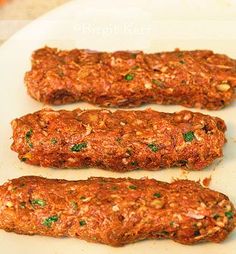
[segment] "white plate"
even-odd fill
[[[236,58],[235,46],[236,42],[236,1],[157,1],[133,0],[125,1],[119,0],[115,1],[105,0],[96,1],[84,0],[77,0],[65,5],[38,19],[16,34],[0,48],[0,108],[1,112],[0,123],[0,184],[9,179],[25,175],[39,175],[52,178],[84,179],[90,176],[106,176],[119,177],[123,176],[138,178],[146,176],[169,182],[174,178],[185,178],[197,180],[212,176],[212,181],[210,187],[228,195],[236,205],[236,142],[236,103],[220,111],[207,111],[201,110],[201,112],[221,117],[226,121],[228,128],[227,134],[228,142],[224,148],[225,157],[220,164],[216,164],[201,172],[191,172],[185,175],[181,169],[168,169],[156,172],[139,171],[127,173],[123,175],[95,169],[65,170],[59,170],[35,167],[27,165],[19,161],[16,154],[10,150],[12,131],[11,133],[10,121],[15,118],[40,109],[44,106],[28,97],[23,81],[24,72],[30,68],[30,56],[32,51],[46,44],[53,47],[66,48],[71,49],[75,47],[109,51],[110,50],[141,49],[145,51],[154,51],[172,50],[177,47],[184,49],[212,49],[218,52],[225,53],[232,57]],[[200,253],[229,254],[234,253],[236,242],[236,232],[232,233],[224,243],[218,244],[209,243],[192,246],[184,246],[168,240],[154,240],[144,241],[119,248],[113,248],[105,245],[88,243],[77,239],[58,239],[36,236],[24,236],[0,231],[1,253],[35,253],[93,253],[101,254],[116,253],[155,253]],[[157,110],[171,112],[184,109],[180,106],[167,106],[149,105],[138,109],[150,107]],[[87,108],[95,108],[87,103],[78,103],[57,108],[71,109],[76,107]]]

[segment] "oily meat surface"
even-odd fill
[[[45,47],[34,52],[32,58],[32,69],[25,76],[25,82],[27,86],[29,94],[35,99],[48,104],[62,104],[80,101],[84,101],[103,106],[136,106],[146,103],[169,104],[179,104],[187,107],[191,107],[213,109],[219,109],[229,104],[235,98],[236,74],[236,61],[224,55],[216,54],[208,50],[180,51],[146,54],[141,51],[134,52],[122,51],[109,53],[75,49],[70,51],[66,51]]]
[[[202,187],[199,183],[187,180],[179,180],[170,184],[152,179],[145,179],[137,180],[129,178],[92,178],[80,181],[72,181],[49,179],[32,176],[28,176],[12,180],[0,187],[0,228],[8,231],[12,231],[21,234],[35,234],[58,237],[75,237],[89,241],[118,246],[146,239],[168,238],[183,244],[191,244],[208,241],[217,242],[223,241],[234,228],[235,218],[235,211],[233,205],[226,196],[218,192]]]
[[[222,156],[222,149],[226,140],[224,134],[226,127],[224,121],[219,118],[188,111],[183,111],[176,113],[164,113],[151,110],[139,111],[128,111],[120,110],[113,112],[106,110],[85,110],[77,109],[73,111],[68,111],[64,110],[56,111],[49,109],[42,110],[16,119],[12,122],[13,132],[13,140],[12,149],[18,153],[20,159],[27,163],[44,167],[67,168],[95,167],[122,172],[140,169],[153,170],[169,167],[177,166],[184,167],[188,169],[200,170],[211,164],[215,159]]]

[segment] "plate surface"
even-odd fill
[[[42,168],[27,165],[19,161],[16,154],[10,150],[12,131],[11,133],[10,121],[15,118],[40,109],[44,106],[30,98],[27,94],[23,81],[24,74],[30,67],[30,56],[33,50],[45,45],[67,49],[78,48],[84,48],[109,51],[114,50],[137,49],[152,52],[167,50],[172,50],[178,47],[182,49],[211,49],[218,52],[227,54],[236,59],[235,47],[236,43],[236,1],[198,1],[178,0],[157,1],[133,0],[126,1],[120,0],[115,1],[103,0],[98,1],[86,0],[79,0],[70,2],[33,22],[16,34],[0,48],[0,67],[1,71],[0,80],[0,138],[1,142],[0,151],[0,184],[9,179],[25,175],[38,175],[51,178],[80,179],[85,179],[90,176],[130,177],[139,178],[146,176],[169,182],[174,178],[185,178],[197,180],[212,176],[211,187],[228,195],[232,201],[236,204],[236,103],[220,111],[210,111],[200,110],[200,112],[223,118],[228,126],[227,136],[228,142],[224,149],[224,159],[218,161],[204,171],[187,173],[179,169],[170,169],[154,172],[143,171],[121,174],[95,169],[61,170]],[[106,254],[111,253],[128,254],[151,253],[181,253],[202,254],[209,253],[220,254],[225,253],[229,254],[234,253],[236,242],[236,232],[232,233],[228,239],[222,244],[202,244],[194,246],[184,246],[168,240],[154,240],[144,241],[118,248],[113,248],[105,245],[88,243],[77,239],[58,239],[36,236],[24,236],[0,231],[1,250],[5,253],[16,253],[20,254],[35,253],[53,254],[74,253],[98,253]],[[184,109],[180,106],[170,106],[148,105],[137,109],[142,109],[150,107],[158,111],[172,112]],[[77,107],[86,108],[97,108],[86,103],[80,103],[55,108],[73,109]]]

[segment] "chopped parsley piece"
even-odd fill
[[[71,201],[71,204],[74,210],[77,210],[78,209],[78,205],[75,201]]]
[[[164,230],[160,233],[162,234],[167,235],[169,235],[169,232]]]
[[[191,142],[195,137],[194,132],[192,131],[190,131],[183,134],[183,135],[185,142]]]
[[[152,151],[156,153],[159,149],[158,150],[158,146],[153,143],[151,143],[147,145]]]
[[[85,148],[87,148],[87,143],[83,142],[85,143],[76,144],[71,147],[71,151],[76,152],[78,152],[84,149]]]
[[[22,160],[21,161],[25,162],[25,161],[28,159],[24,157],[20,159]]]
[[[175,226],[174,225],[174,221],[171,221],[170,224],[171,227]]]
[[[218,214],[216,214],[212,217],[216,220],[220,217]]]
[[[28,142],[31,137],[33,133],[32,129],[31,129],[26,133],[25,137]]]
[[[137,66],[134,66],[130,69],[135,70],[136,70],[140,67],[136,65]]]
[[[181,64],[185,64],[185,61],[181,60],[178,62]]]
[[[179,160],[178,163],[180,166],[187,166],[185,165],[189,162],[186,160]]]
[[[119,144],[122,140],[122,138],[117,138],[116,140]]]
[[[137,186],[133,185],[131,185],[130,184],[129,189],[136,190],[137,188]]]
[[[31,129],[26,133],[25,137],[26,141],[31,148],[33,148],[33,144],[32,144],[30,139],[33,133],[32,129]]]
[[[56,215],[49,217],[44,220],[43,223],[44,226],[51,227],[51,226],[53,222],[57,222],[58,220],[58,216]]]
[[[154,193],[153,196],[157,198],[160,198],[161,196],[161,194],[159,193]]]
[[[195,237],[200,236],[200,232],[201,231],[197,230],[195,232],[194,230],[194,235]]]
[[[52,144],[56,144],[58,142],[57,139],[53,138],[52,137],[51,142]]]
[[[152,83],[161,87],[163,86],[163,84],[160,80],[152,79]]]
[[[87,198],[85,196],[81,196],[80,199],[83,200]]]
[[[136,161],[132,161],[131,164],[133,166],[137,166],[138,164],[138,162]]]
[[[87,224],[85,220],[82,220],[79,222],[80,226],[85,226]]]
[[[177,57],[181,58],[182,56],[183,58],[183,52],[177,52]]]
[[[26,202],[20,202],[20,206],[21,208],[25,208],[26,204]]]
[[[112,186],[111,189],[114,190],[118,190],[118,187],[116,186]]]
[[[42,207],[43,207],[47,204],[46,203],[43,199],[33,199],[31,202],[32,205],[38,205]]]
[[[126,79],[124,80],[130,81],[134,79],[134,74],[129,74],[131,73],[127,74],[126,74],[124,78]]]
[[[135,59],[137,55],[136,53],[131,53],[130,57],[133,59]]]
[[[229,211],[230,212],[225,212],[225,216],[229,219],[232,219],[234,215],[233,212]]]

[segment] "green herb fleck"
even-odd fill
[[[87,148],[87,144],[85,141],[84,143],[76,144],[71,147],[71,151],[76,152],[78,152],[84,149],[85,148]]]
[[[177,57],[181,58],[182,56],[183,58],[183,52],[177,52]]]
[[[133,59],[135,59],[137,55],[136,53],[131,53],[130,57]]]
[[[20,159],[22,160],[20,161],[24,162],[28,159],[24,157]]]
[[[138,162],[136,161],[132,161],[131,164],[133,166],[137,166],[138,164]]]
[[[131,185],[130,184],[129,189],[136,190],[137,188],[137,186],[133,185]]]
[[[78,209],[78,205],[75,201],[71,201],[71,205],[75,211],[76,210]]]
[[[216,220],[220,217],[219,214],[216,214],[212,217]]]
[[[170,224],[171,227],[175,226],[174,225],[174,221],[171,221]]]
[[[79,222],[80,226],[85,226],[87,224],[85,220],[82,220]]]
[[[158,150],[159,150],[157,145],[153,143],[151,143],[147,145],[152,151],[156,153]]]
[[[183,135],[185,142],[191,142],[195,137],[194,132],[192,131],[190,131],[183,134]]]
[[[201,231],[197,230],[195,232],[194,230],[194,235],[195,237],[200,236],[200,232]]]
[[[159,193],[154,193],[153,196],[157,198],[160,198],[161,196],[161,194]]]
[[[26,134],[25,137],[26,141],[31,148],[33,148],[33,145],[30,139],[31,139],[33,132],[31,128]]]
[[[44,207],[46,204],[45,200],[41,199],[33,199],[31,202],[32,205],[38,205],[42,207]]]
[[[53,222],[57,222],[58,220],[58,216],[56,215],[49,217],[44,220],[43,223],[44,226],[51,227],[51,226]]]
[[[225,216],[229,219],[232,219],[234,215],[233,212],[229,211],[230,212],[225,212]]]
[[[118,187],[116,186],[112,186],[111,189],[114,190],[118,190]]]
[[[115,140],[119,143],[122,141],[122,137],[121,139],[120,137]]]
[[[80,199],[81,200],[83,200],[87,198],[85,196],[81,196]]]
[[[168,234],[170,233],[164,230],[160,233],[166,235],[170,235]]]
[[[134,66],[130,69],[135,70],[136,70],[140,67],[136,65],[137,66]]]
[[[163,87],[163,84],[160,80],[152,79],[152,83],[161,87]]]
[[[178,163],[180,166],[187,166],[185,165],[189,162],[186,160],[179,160]]]
[[[26,206],[26,202],[20,202],[20,206],[21,208],[25,208]]]
[[[181,60],[178,62],[181,64],[185,64],[185,61]]]
[[[26,133],[25,137],[28,142],[31,137],[33,133],[32,129],[31,129]]]
[[[134,79],[134,74],[128,73],[130,74],[126,74],[124,78],[126,79],[124,80],[130,81]]]
[[[58,139],[52,138],[51,141],[52,144],[57,144],[58,141],[56,140]]]

